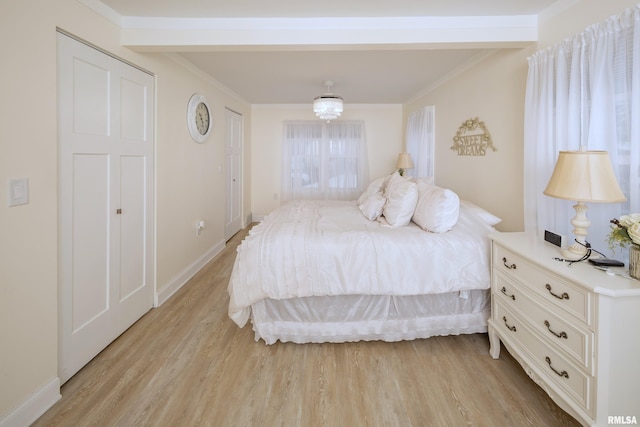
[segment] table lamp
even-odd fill
[[[404,153],[400,153],[397,162],[396,167],[398,168],[399,172],[400,175],[403,176],[406,169],[412,169],[414,166],[413,162],[409,153],[403,152]]]
[[[626,198],[618,185],[607,151],[587,151],[582,149],[578,151],[560,151],[555,167],[549,182],[543,193],[551,197],[576,201],[574,207],[576,214],[571,223],[574,228],[575,242],[566,249],[561,250],[563,258],[570,260],[581,260],[587,258],[587,230],[591,224],[586,215],[587,211],[587,202],[606,203],[624,202]]]

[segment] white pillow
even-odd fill
[[[426,183],[419,183],[418,188],[419,198],[412,219],[415,223],[425,230],[436,233],[442,233],[450,230],[457,222],[459,216],[460,202],[458,195],[450,190]]]
[[[357,200],[358,204],[362,204],[367,198],[379,192],[383,192],[384,190],[385,181],[389,178],[387,177],[384,177],[373,180],[367,187]]]
[[[496,216],[482,208],[468,201],[464,200],[460,202],[464,206],[468,208],[476,214],[485,222],[491,226],[495,226],[503,220],[501,218]]]
[[[388,196],[389,189],[395,184],[400,182],[409,181],[411,181],[409,179],[402,176],[397,171],[395,172],[389,176],[387,178],[386,184],[383,190],[385,196]]]
[[[368,220],[373,221],[377,219],[382,213],[386,202],[386,198],[380,192],[368,196],[363,202],[358,205],[361,211]]]
[[[398,175],[399,179],[393,174],[388,184],[385,192],[386,200],[383,211],[384,217],[389,224],[394,227],[400,227],[408,225],[413,215],[418,199],[418,191],[415,183]]]
[[[412,177],[411,180],[417,184],[422,183],[431,184],[435,183],[433,181],[433,177],[422,178],[418,178]]]

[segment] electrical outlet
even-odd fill
[[[205,221],[202,221],[202,220],[198,222],[196,229],[196,235],[198,236],[206,229],[206,225]]]

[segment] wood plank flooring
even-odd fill
[[[499,360],[490,358],[487,334],[442,337],[393,343],[367,342],[336,344],[305,344],[279,343],[269,346],[255,340],[250,326],[240,329],[227,316],[228,295],[226,289],[238,245],[249,230],[244,230],[230,240],[225,250],[199,272],[163,306],[148,313],[88,364],[62,387],[62,399],[36,422],[34,426],[461,426],[579,426],[577,422],[555,405],[541,389],[531,381],[504,349]]]

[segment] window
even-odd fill
[[[360,121],[341,121],[328,123],[322,122],[291,121],[284,124],[282,187],[282,200],[305,199],[325,199],[352,200],[357,198],[368,183],[368,163],[364,123]]]
[[[570,224],[568,220],[573,202],[549,198],[542,194],[551,174],[559,150],[576,150],[583,146],[590,150],[608,150],[620,186],[627,199],[625,203],[594,203],[589,206],[588,217],[592,224],[589,230],[589,240],[593,247],[603,251],[608,256],[616,256],[605,248],[610,227],[609,221],[622,215],[640,211],[640,86],[640,7],[636,6],[588,28],[582,33],[536,53],[530,58],[525,107],[525,229],[541,231],[547,229],[570,236]]]
[[[407,151],[411,156],[414,163],[414,168],[407,171],[407,175],[419,178],[429,178],[434,176],[434,106],[425,106],[411,113],[408,119],[406,135],[406,141]]]

